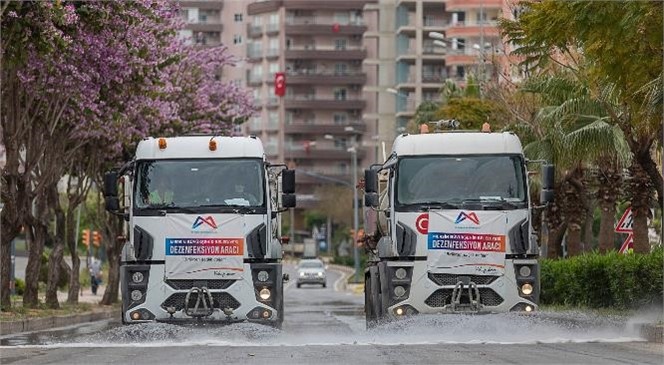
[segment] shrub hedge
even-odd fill
[[[547,259],[541,259],[541,303],[575,306],[583,306],[593,308],[608,308],[625,309],[636,308],[650,304],[661,304],[664,293],[663,283],[664,261],[664,251],[661,247],[649,254],[635,254],[625,255],[614,251],[606,254],[601,254],[594,252],[566,259],[555,260]]]

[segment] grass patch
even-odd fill
[[[14,306],[8,311],[4,311],[0,312],[0,322],[14,321],[19,320],[37,318],[41,318],[53,316],[61,316],[82,313],[91,311],[93,307],[97,307],[99,306],[88,303],[80,303],[75,305],[65,304],[67,303],[61,304],[60,309],[52,309],[48,308],[42,303],[36,308],[25,308],[20,305],[18,300],[13,301]]]

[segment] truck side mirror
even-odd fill
[[[283,170],[282,173],[282,192],[285,194],[294,194],[295,192],[295,171],[293,170]]]
[[[117,196],[106,196],[105,199],[105,209],[110,212],[116,212],[120,210],[119,205],[119,200]]]
[[[540,200],[542,204],[545,204],[550,203],[554,201],[554,191],[550,189],[543,189],[540,194]]]
[[[117,172],[113,171],[105,173],[104,180],[104,197],[117,197],[118,195],[117,183],[118,177]]]
[[[542,189],[545,190],[550,190],[554,188],[555,182],[555,170],[554,165],[548,164],[542,166]]]
[[[365,193],[364,198],[364,204],[366,207],[370,207],[374,208],[378,207],[379,202],[378,195],[375,191],[370,193]]]
[[[377,193],[378,189],[378,178],[377,171],[370,169],[368,169],[364,171],[365,181],[365,192],[368,193]]]
[[[295,208],[296,206],[296,198],[295,194],[290,193],[288,194],[282,194],[282,206],[285,208]]]

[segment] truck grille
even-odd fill
[[[219,309],[230,308],[234,310],[240,307],[240,304],[234,297],[227,293],[212,293],[213,301],[213,307]],[[165,310],[169,307],[174,307],[178,311],[183,309],[185,298],[187,293],[175,293],[166,299],[160,306]],[[195,306],[197,298],[197,294],[192,294],[189,299],[189,307],[192,308]]]
[[[453,289],[438,289],[425,300],[425,304],[431,307],[442,307],[446,305],[451,304]],[[499,306],[504,300],[500,295],[490,288],[479,288],[481,304],[487,306]],[[464,289],[462,293],[461,302],[464,303],[464,299],[468,303],[467,289]]]
[[[470,277],[470,280],[478,285],[489,285],[494,281],[500,276],[474,275],[459,275],[455,274],[435,273],[429,273],[428,275],[430,280],[431,280],[440,286],[449,285],[456,285],[459,280],[458,277],[463,276]]]
[[[201,287],[206,287],[211,290],[226,289],[232,285],[236,280],[188,280],[166,280],[166,283],[173,288],[177,290],[189,290],[194,287],[203,288]]]

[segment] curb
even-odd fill
[[[664,343],[664,325],[658,325],[646,323],[636,324],[640,335],[645,338],[648,342],[659,343]]]
[[[45,330],[55,328],[68,326],[82,323],[91,322],[112,318],[120,316],[118,308],[107,307],[89,312],[71,315],[27,319],[15,321],[0,322],[0,335],[6,335],[27,332]]]

